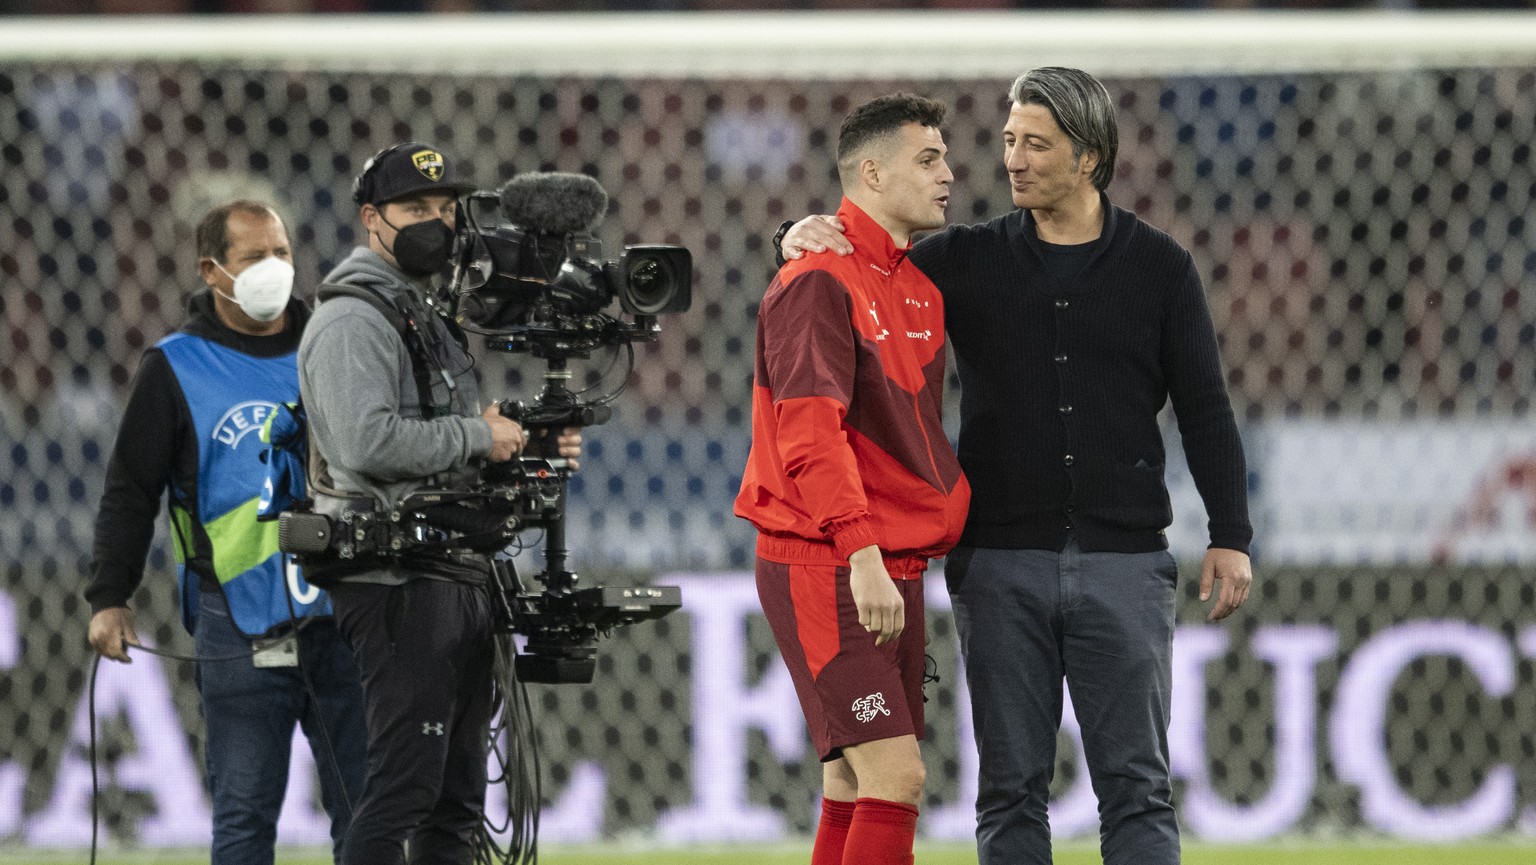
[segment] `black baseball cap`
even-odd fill
[[[365,163],[353,186],[353,198],[356,203],[380,205],[407,196],[425,191],[446,192],[457,196],[476,189],[475,185],[459,179],[452,169],[452,164],[442,152],[430,145],[418,142],[409,142],[395,145],[378,152]]]

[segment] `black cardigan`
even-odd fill
[[[1247,552],[1252,535],[1247,506],[1247,477],[1242,445],[1225,386],[1213,324],[1193,258],[1171,238],[1102,198],[1105,227],[1084,270],[1071,282],[1059,282],[1047,266],[1031,215],[1024,209],[976,226],[952,226],[917,243],[910,257],[937,285],[945,297],[947,326],[962,387],[959,458],[974,491],[963,546],[1060,550],[1070,528],[1087,551],[1146,552],[1168,547],[1164,531],[1173,518],[1163,477],[1165,453],[1156,415],[1171,397],[1190,470],[1208,511],[1211,546]]]

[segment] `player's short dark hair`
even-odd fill
[[[237,199],[214,207],[201,219],[195,230],[196,251],[199,258],[209,258],[223,263],[229,246],[228,218],[232,213],[240,212],[259,217],[280,219],[274,208],[264,203],[248,199]]]
[[[852,171],[858,158],[873,144],[894,135],[907,123],[916,123],[925,127],[939,128],[943,122],[948,109],[943,102],[909,93],[899,92],[871,100],[855,108],[842,123],[839,133],[837,155],[839,170],[845,177]]]
[[[1009,92],[1010,101],[1020,105],[1039,105],[1047,108],[1072,145],[1073,159],[1079,159],[1086,152],[1096,153],[1099,159],[1090,179],[1099,191],[1107,190],[1114,175],[1118,145],[1118,136],[1114,106],[1106,87],[1090,74],[1081,70],[1062,67],[1042,67],[1023,73],[1013,83]]]

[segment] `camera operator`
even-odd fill
[[[321,288],[319,304],[299,350],[300,385],[309,420],[316,510],[335,515],[363,500],[384,511],[420,488],[467,489],[477,482],[482,462],[502,463],[517,457],[529,439],[524,429],[491,406],[483,411],[462,333],[427,302],[432,281],[444,268],[451,251],[456,196],[470,190],[441,152],[423,143],[404,143],[382,150],[366,163],[352,190],[368,240],[326,276],[326,284],[365,289],[405,321],[404,329],[371,300]],[[486,585],[490,562],[485,554],[442,548],[416,548],[392,556],[368,555],[312,572],[330,587],[340,628],[355,653],[362,678],[368,737],[368,777],[343,851],[343,863],[375,865],[404,862],[407,842],[412,863],[468,863],[483,812],[489,729],[493,708],[494,627]],[[579,457],[580,435],[568,428],[558,439],[561,457]]]

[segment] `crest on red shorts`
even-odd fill
[[[882,692],[878,692],[855,700],[852,706],[856,719],[862,723],[867,723],[872,720],[878,715],[883,714],[889,716],[890,712],[885,706],[885,700]]]

